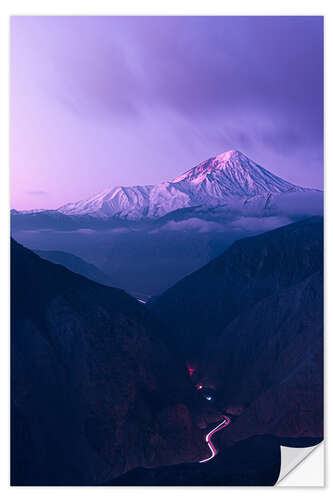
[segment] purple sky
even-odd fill
[[[16,208],[54,208],[66,202],[81,199],[104,189],[118,185],[152,184],[173,178],[201,161],[229,149],[238,149],[266,168],[292,182],[306,186],[322,188],[323,174],[323,20],[319,17],[13,17],[11,29],[11,168],[12,206]]]

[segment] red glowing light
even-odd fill
[[[204,387],[203,386],[199,384],[198,386],[197,384],[197,389],[200,390]]]
[[[195,369],[190,367],[188,367],[188,371],[190,376],[192,376],[195,371]]]

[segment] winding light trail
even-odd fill
[[[212,442],[211,443],[211,438],[215,432],[216,432],[227,426],[231,423],[231,419],[226,416],[224,416],[224,420],[207,434],[205,439],[211,451],[211,456],[205,459],[200,461],[199,463],[203,463],[208,461],[215,457],[217,455],[217,451]]]

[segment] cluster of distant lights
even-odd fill
[[[206,398],[205,399],[209,401],[213,400],[212,399],[212,396],[208,395],[204,397]],[[197,390],[199,390],[203,389],[203,386],[200,384],[199,384],[195,387],[197,387]]]
[[[224,416],[224,420],[213,429],[206,435],[206,441],[211,452],[211,456],[207,458],[200,461],[200,463],[204,463],[209,461],[216,456],[217,452],[211,440],[212,435],[217,431],[227,426],[231,422],[230,418]],[[196,371],[195,368],[191,367],[187,367],[190,376],[193,376],[194,372]],[[201,390],[205,387],[201,384],[197,384],[196,386],[197,390]],[[205,398],[206,400],[210,401],[213,399],[211,395],[206,395]]]
[[[195,368],[189,367],[188,366],[188,371],[190,376],[192,376],[195,371]],[[199,384],[196,385],[197,390],[199,390],[203,389],[203,385]],[[213,400],[212,399],[212,396],[208,395],[204,397],[206,398],[205,399],[209,401]]]

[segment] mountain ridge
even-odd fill
[[[113,285],[111,277],[109,276],[94,265],[78,256],[71,253],[57,250],[47,250],[33,249],[33,252],[43,259],[53,263],[61,265],[74,273],[81,275],[97,283],[107,286],[111,286]]]
[[[323,217],[312,217],[259,235],[239,239],[220,255],[198,270],[185,277],[161,295],[148,303],[148,307],[164,325],[168,336],[165,340],[171,349],[180,351],[186,364],[195,368],[195,382],[203,386],[215,388],[215,403],[226,414],[235,415],[232,425],[215,438],[221,450],[238,441],[260,434],[272,435],[282,438],[323,438]]]
[[[207,451],[207,446],[190,410],[198,397],[181,364],[159,338],[160,325],[144,306],[124,291],[113,287],[104,286],[71,271],[63,266],[49,262],[15,241],[11,241],[11,485],[92,485],[101,484],[135,467],[156,466],[199,460]]]
[[[59,212],[69,215],[88,215],[105,218],[115,216],[128,219],[157,218],[178,209],[199,206],[213,207],[240,200],[244,202],[257,196],[295,192],[317,191],[310,188],[305,188],[289,182],[268,171],[237,150],[230,150],[204,161],[170,181],[162,182],[155,185],[135,186],[118,186],[114,188],[104,190],[86,199],[72,203],[68,203],[58,208]]]

